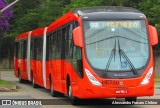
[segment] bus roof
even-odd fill
[[[31,36],[33,37],[38,36],[42,36],[44,33],[44,28],[46,27],[41,27],[43,28],[39,28],[32,31]],[[28,38],[28,36],[29,32],[25,32],[21,34],[16,37],[15,41],[23,40],[24,39]]]
[[[28,33],[30,32],[25,32],[21,34],[16,37],[15,41],[21,40],[27,38],[28,37]]]
[[[39,36],[43,36],[44,32],[44,28],[46,27],[41,27],[43,28],[40,28],[33,30],[31,35],[32,37]]]
[[[73,20],[77,19],[77,15],[73,14],[72,11],[73,10],[70,11],[61,17],[59,18],[48,26],[47,34],[49,32],[50,32],[55,29]]]
[[[78,14],[80,17],[81,15],[81,18],[85,20],[86,18],[86,20],[89,19],[112,19],[110,20],[114,19],[112,20],[117,19],[145,19],[146,17],[143,13],[138,10],[134,8],[129,7],[115,6],[99,6],[97,7],[90,7],[82,8],[78,8],[74,10],[73,9],[73,13]]]
[[[101,12],[128,12],[141,13],[140,11],[134,8],[129,7],[115,6],[98,6],[94,7],[90,7],[78,8],[74,10],[74,12],[81,11],[81,13],[85,14],[86,13]]]

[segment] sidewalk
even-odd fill
[[[5,86],[7,87],[3,86],[0,86],[0,92],[10,92],[18,90],[16,89],[18,88],[14,85],[15,86]]]

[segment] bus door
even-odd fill
[[[30,57],[30,65],[32,78],[34,77],[34,75],[36,72],[36,54],[37,56],[36,51],[36,41],[38,40],[34,39],[31,39],[31,44]],[[34,79],[31,79],[31,81],[32,80]]]
[[[69,26],[65,26],[62,28],[62,32],[61,45],[61,60],[62,58],[61,65],[61,80],[62,88],[62,92],[65,92],[66,88],[65,84],[66,86],[66,79],[65,81],[66,77],[66,71],[67,65],[65,59],[65,51],[66,47],[65,49],[66,45],[65,47],[66,43],[66,39],[68,34],[67,31],[67,27]]]
[[[56,41],[56,49],[55,53],[56,55],[55,60],[56,58],[56,64],[55,62],[56,66],[55,64],[56,67],[53,68],[56,68],[55,76],[52,76],[57,78],[55,78],[56,84],[55,86],[58,86],[56,87],[60,92],[61,90],[61,85],[62,87],[61,83],[61,79],[62,69],[62,65],[61,50],[61,41],[62,37],[61,30],[60,28],[57,32]]]
[[[43,46],[43,41],[42,37],[40,37],[36,39],[36,69],[35,78],[35,82],[40,85],[43,86],[43,80],[42,67],[42,60]]]
[[[27,50],[26,52],[27,48],[27,44],[26,40],[22,41],[20,43],[20,51],[19,58],[20,58],[18,62],[19,62],[20,71],[20,75],[22,79],[28,79],[26,67],[27,62],[26,57],[27,53],[26,55]]]
[[[56,62],[56,49],[57,39],[56,41],[57,37],[57,31],[55,31],[51,33],[48,38],[49,38],[49,49],[48,53],[49,51],[48,58],[50,62],[49,63],[49,72],[51,72],[52,82],[52,83],[54,86],[55,87],[56,86],[57,78],[57,73],[56,69],[57,71]]]

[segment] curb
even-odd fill
[[[0,92],[13,92],[17,91],[18,87],[16,86],[0,86]]]

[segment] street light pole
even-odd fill
[[[0,11],[1,14],[3,12],[13,5],[19,1],[20,0],[15,0],[15,1],[11,3],[1,10]]]

